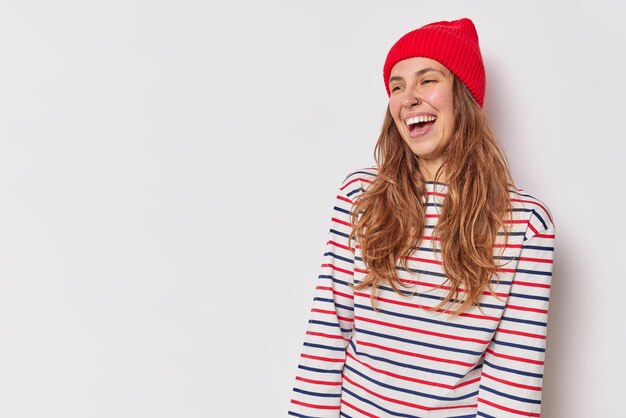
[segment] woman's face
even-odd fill
[[[420,163],[432,177],[443,161],[442,155],[448,144],[454,129],[453,94],[452,88],[453,82],[453,76],[447,68],[433,59],[422,57],[415,57],[400,61],[391,69],[389,84],[390,89],[389,110],[402,137],[413,153],[419,157]]]

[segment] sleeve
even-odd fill
[[[354,252],[348,241],[351,230],[351,212],[353,203],[349,196],[355,187],[350,180],[350,174],[342,183],[335,200],[327,243],[326,243],[320,273],[318,277],[303,346],[301,353],[290,406],[289,415],[297,417],[339,417],[341,397],[342,374],[346,353],[346,348],[353,330],[353,282]]]
[[[546,342],[548,309],[553,267],[555,229],[553,225],[524,241],[511,285],[510,294],[497,330],[485,353],[478,392],[477,417],[540,417],[542,387]]]

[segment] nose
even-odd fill
[[[421,103],[421,99],[418,93],[413,89],[407,89],[405,92],[405,96],[403,101],[403,105],[408,108],[418,105]]]

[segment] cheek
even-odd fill
[[[451,91],[441,90],[434,90],[424,95],[424,99],[440,112],[440,116],[443,116],[445,121],[447,125],[454,125],[453,97]]]
[[[444,111],[452,107],[452,97],[451,93],[443,89],[435,89],[424,94],[424,100],[425,100],[440,111]]]
[[[389,101],[389,109],[391,114],[394,118],[395,120],[398,116],[399,118],[400,110],[400,109],[402,105],[400,101],[392,98]]]
[[[401,118],[400,113],[402,109],[402,104],[399,100],[395,100],[391,99],[390,101],[389,99],[389,113],[391,113],[391,117],[392,117],[395,124],[399,131],[402,132],[402,127],[403,123]]]
[[[401,130],[402,121],[401,120],[400,114],[402,106],[403,105],[399,102],[394,100],[390,100],[389,103],[389,110],[391,114],[395,124],[398,129]]]

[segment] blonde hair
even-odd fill
[[[513,184],[507,159],[494,136],[484,113],[467,88],[456,76],[452,75],[455,125],[453,134],[444,153],[443,163],[435,175],[436,183],[444,172],[448,188],[439,219],[432,236],[438,237],[441,246],[442,262],[447,278],[446,283],[450,288],[447,294],[432,310],[448,309],[453,315],[457,315],[476,305],[485,290],[493,291],[490,283],[497,268],[493,256],[493,248],[498,232],[506,229],[506,219],[512,210],[508,187]],[[375,293],[381,285],[387,284],[400,294],[400,281],[396,274],[396,260],[401,259],[402,267],[407,268],[408,257],[421,241],[426,219],[425,207],[416,203],[426,196],[426,180],[420,170],[420,161],[402,138],[387,107],[381,132],[374,151],[378,174],[366,191],[356,199],[352,214],[353,227],[349,239],[355,238],[360,247],[363,261],[369,270],[363,281],[354,286],[358,290],[371,286],[371,304],[375,308]]]

